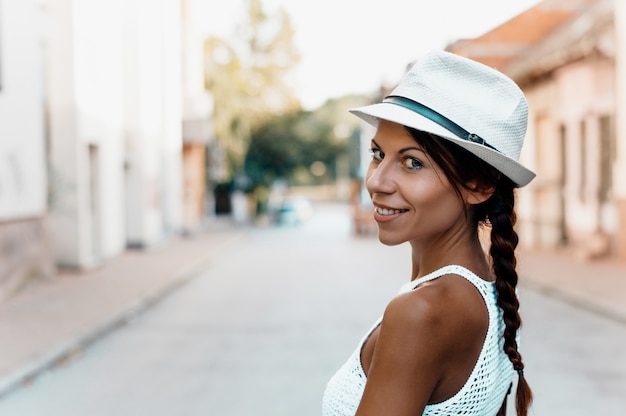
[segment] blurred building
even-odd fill
[[[620,61],[626,52],[625,43],[616,37],[626,19],[616,19],[616,5],[624,2],[612,0],[546,0],[477,38],[458,41],[448,47],[450,51],[467,56],[497,68],[514,79],[524,91],[529,101],[529,129],[521,160],[537,173],[537,179],[519,192],[519,232],[525,245],[541,249],[568,249],[586,258],[610,256],[626,260],[626,185],[622,179],[626,171],[626,148],[622,137],[626,131],[615,122],[623,118],[625,96],[617,87],[624,84],[624,64]]]
[[[182,0],[182,64],[183,106],[182,110],[183,126],[182,130],[183,138],[183,225],[185,232],[189,232],[201,226],[208,216],[212,215],[215,211],[215,204],[212,192],[206,192],[212,187],[206,182],[216,175],[210,171],[215,165],[212,160],[217,150],[217,144],[212,123],[213,103],[212,98],[205,88],[204,79],[204,39],[193,23],[192,15],[197,12],[195,5],[199,0]]]
[[[181,131],[180,5],[178,0],[113,0],[105,2],[94,0],[55,0],[46,3],[46,12],[50,27],[47,39],[46,72],[47,76],[51,174],[53,183],[50,219],[55,257],[59,264],[76,267],[90,267],[119,254],[128,246],[140,248],[150,246],[182,228],[181,165],[182,140]]]
[[[188,0],[0,0],[0,223],[0,293],[13,291],[35,273],[51,274],[55,264],[75,268],[90,268],[114,258],[128,248],[144,248],[200,227],[207,214],[205,153],[211,140],[210,125],[212,104],[205,92],[202,77],[202,40],[195,35],[188,18]]]
[[[2,0],[0,4],[0,300],[32,280],[51,275],[54,271],[47,219],[47,205],[46,138],[44,106],[43,33],[41,8],[33,1],[12,1]]]

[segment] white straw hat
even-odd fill
[[[445,51],[433,51],[417,61],[392,92],[382,102],[349,110],[375,127],[380,118],[436,135],[453,142],[464,148],[497,169],[520,186],[526,186],[536,175],[518,162],[527,126],[528,108],[526,100],[521,90],[512,80],[494,69],[469,59]]]

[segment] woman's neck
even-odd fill
[[[472,271],[486,280],[492,280],[490,269],[487,258],[478,238],[461,237],[457,235],[453,237],[442,241],[432,241],[427,244],[415,242],[411,242],[412,250],[412,273],[411,280],[421,277],[447,265],[454,264],[461,265]]]

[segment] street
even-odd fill
[[[57,368],[0,400],[0,416],[111,416],[142,415],[159,416],[208,415],[215,416],[312,416],[321,414],[321,399],[326,382],[352,351],[388,301],[409,277],[410,261],[408,246],[385,247],[372,237],[353,237],[345,206],[321,206],[310,221],[299,226],[255,228],[199,276],[148,311]],[[622,415],[626,406],[626,325],[522,287],[520,293],[524,323],[520,348],[526,364],[525,374],[536,396],[531,414],[542,416]]]

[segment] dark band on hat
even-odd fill
[[[413,111],[421,115],[438,124],[460,138],[467,141],[483,145],[489,148],[499,152],[499,150],[489,144],[482,138],[474,133],[470,133],[460,126],[451,120],[437,112],[417,102],[405,97],[397,96],[388,96],[382,101],[384,102],[398,105]]]

